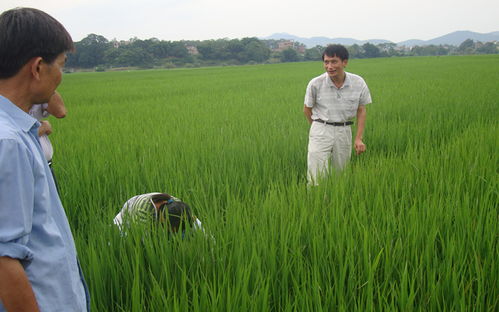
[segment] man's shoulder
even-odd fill
[[[325,80],[327,77],[328,79],[327,73],[324,73],[311,79],[309,83],[311,85],[318,85],[322,84]]]
[[[0,121],[0,152],[5,151],[2,156],[2,164],[0,164],[0,167],[5,165],[4,161],[7,161],[9,166],[16,166],[17,161],[18,162],[22,160],[19,157],[21,154],[31,158],[32,150],[23,137],[22,130],[16,128],[4,123]]]
[[[347,76],[350,81],[351,84],[355,86],[362,86],[367,85],[364,79],[364,78],[359,75],[348,72],[346,72]]]
[[[360,75],[349,72],[346,72],[346,73],[349,77],[351,79],[354,81],[364,81],[363,77],[360,76]]]
[[[8,140],[16,140],[20,139],[19,133],[22,129],[19,129],[15,123],[13,123],[9,115],[4,112],[0,110],[0,139],[3,140],[7,139]]]

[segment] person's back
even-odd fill
[[[167,226],[170,232],[185,231],[186,227],[191,227],[202,230],[201,222],[193,215],[191,209],[186,203],[175,197],[165,193],[154,192],[152,193],[142,194],[134,196],[126,201],[119,213],[115,217],[113,221],[119,228],[122,233],[126,233],[126,229],[137,223],[142,224],[151,224],[159,226]]]
[[[133,197],[126,201],[121,210],[114,218],[113,222],[120,227],[122,227],[124,222],[142,222],[142,223],[149,222],[153,222],[157,217],[157,212],[156,205],[153,200],[153,196],[163,194],[155,192],[151,193],[137,195]]]

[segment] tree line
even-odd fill
[[[68,56],[66,70],[83,69],[93,69],[99,71],[115,68],[133,67],[138,68],[159,68],[196,67],[216,65],[234,65],[287,62],[310,61],[320,60],[324,47],[318,46],[308,49],[301,43],[284,40],[261,40],[257,38],[225,39],[198,41],[164,41],[154,38],[144,40],[133,38],[127,41],[109,40],[100,35],[90,34],[79,42],[75,42],[76,51]],[[360,45],[355,44],[347,47],[350,53],[351,58],[364,58],[410,56],[454,55],[459,54],[499,54],[498,42],[481,43],[468,39],[458,46],[444,45],[435,45],[408,47],[398,47],[393,43],[383,43],[375,45],[371,43]]]

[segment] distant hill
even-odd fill
[[[471,39],[475,41],[487,42],[494,41],[499,41],[499,31],[484,34],[468,31],[457,31],[452,33],[427,41],[427,44],[431,44],[440,45],[438,44],[460,45],[464,40]]]
[[[417,46],[422,46],[429,45],[426,41],[417,39],[410,39],[412,40],[407,40],[402,42],[398,42],[397,45],[398,46],[404,46],[408,47]]]
[[[408,40],[396,43],[399,46],[409,46],[440,45],[452,45],[457,46],[467,39],[471,39],[475,41],[487,42],[494,41],[499,41],[499,31],[484,34],[470,31],[456,31],[427,41],[416,39]],[[281,39],[292,40],[305,44],[308,49],[317,45],[324,46],[334,43],[346,45],[351,45],[355,44],[362,45],[368,42],[374,44],[387,43],[391,43],[391,41],[382,39],[377,39],[359,40],[351,38],[336,38],[320,37],[304,38],[285,33],[277,33],[260,39],[272,39],[277,40]]]
[[[277,40],[281,39],[292,40],[305,44],[309,49],[317,45],[324,46],[334,43],[345,45],[351,45],[355,44],[362,45],[368,42],[373,44],[388,43],[391,41],[380,39],[359,40],[351,38],[337,38],[319,37],[305,38],[296,36],[286,33],[275,33],[273,35],[259,39],[272,39]]]

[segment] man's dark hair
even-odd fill
[[[190,207],[186,203],[179,201],[174,201],[172,202],[163,204],[160,208],[160,213],[164,214],[168,214],[169,225],[172,232],[185,231],[188,226],[191,227],[194,219]]]
[[[74,44],[72,38],[62,24],[46,13],[37,9],[31,8],[16,8],[3,12],[0,16],[0,79],[5,79],[15,76],[23,66],[27,63],[34,57],[42,57],[44,61],[50,64],[62,53],[74,50]]]
[[[163,201],[167,201],[171,199],[172,198],[169,194],[163,193],[159,193],[151,196],[151,200],[155,203],[158,203]]]
[[[348,51],[344,46],[337,44],[332,44],[327,46],[322,55],[322,60],[324,60],[325,56],[331,57],[335,57],[335,56],[339,58],[343,61],[349,59],[349,55]]]

